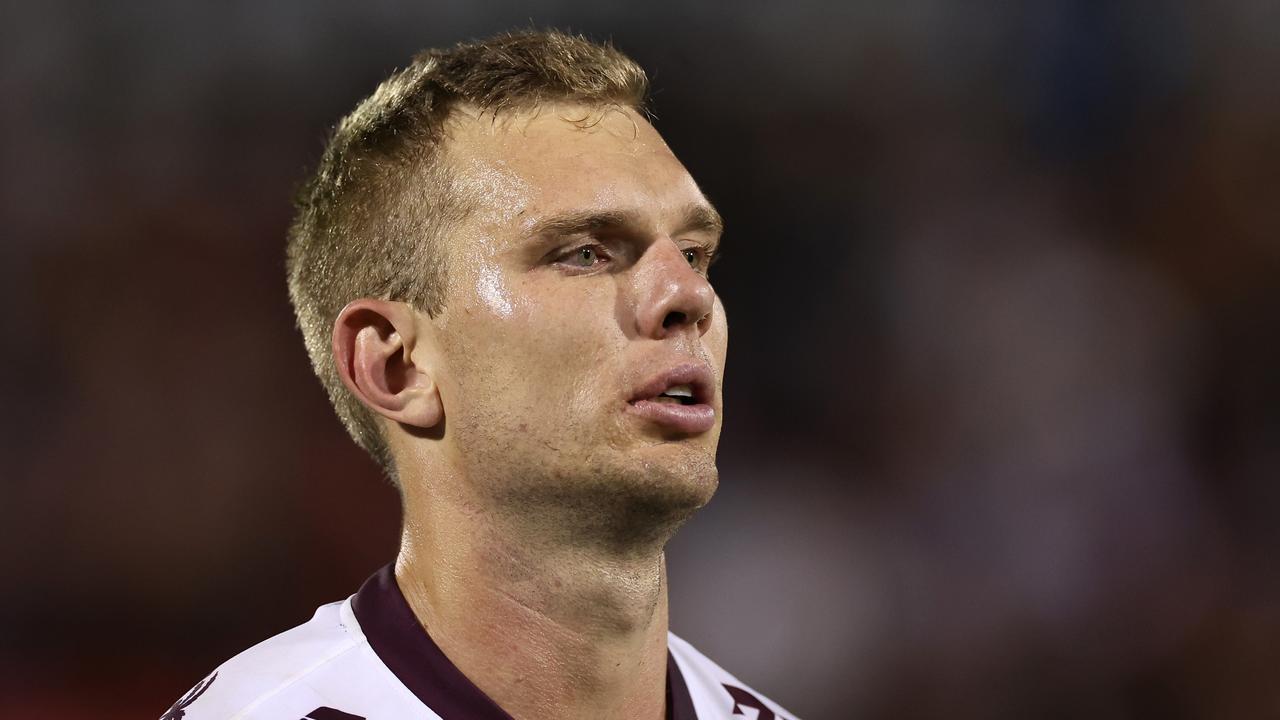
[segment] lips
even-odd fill
[[[688,434],[698,434],[706,432],[714,427],[716,414],[712,401],[714,397],[714,380],[711,372],[705,365],[694,363],[683,363],[651,378],[640,386],[628,402],[628,412],[670,430]],[[663,397],[670,390],[672,395]]]

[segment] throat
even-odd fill
[[[600,718],[664,717],[667,640],[667,594],[665,561],[661,553],[647,565],[562,553],[540,557],[536,548],[489,545],[476,548],[470,560],[444,567],[438,560],[425,567],[403,557],[396,570],[409,605],[446,655],[482,690],[515,717]]]

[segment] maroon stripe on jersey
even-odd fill
[[[668,703],[667,716],[668,720],[697,720],[696,713],[689,690],[673,656],[669,650],[668,655],[667,690]]]
[[[320,707],[307,714],[303,720],[366,720],[366,718],[327,707]]]
[[[379,658],[415,696],[444,720],[513,720],[510,716],[470,681],[441,651],[416,618],[396,582],[392,565],[387,565],[367,580],[353,598],[352,608],[362,630]]]
[[[513,720],[510,716],[468,679],[444,654],[430,637],[411,610],[396,581],[392,565],[387,565],[368,579],[352,599],[352,609],[370,645],[381,661],[421,701],[444,720]],[[670,720],[697,720],[688,688],[669,651],[667,680],[668,716]]]

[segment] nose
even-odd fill
[[[714,305],[715,293],[707,278],[690,266],[682,250],[668,239],[651,244],[641,261],[642,269],[638,276],[641,301],[637,315],[638,332],[643,336],[658,339],[695,329],[698,336],[705,334],[711,325],[711,315]]]

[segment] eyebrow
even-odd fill
[[[607,230],[644,227],[640,213],[630,210],[601,210],[572,212],[551,216],[535,223],[529,231],[530,237],[551,238]],[[711,205],[699,203],[688,206],[685,210],[680,225],[671,235],[676,236],[692,232],[702,232],[718,236],[722,233],[724,225],[720,214]]]

